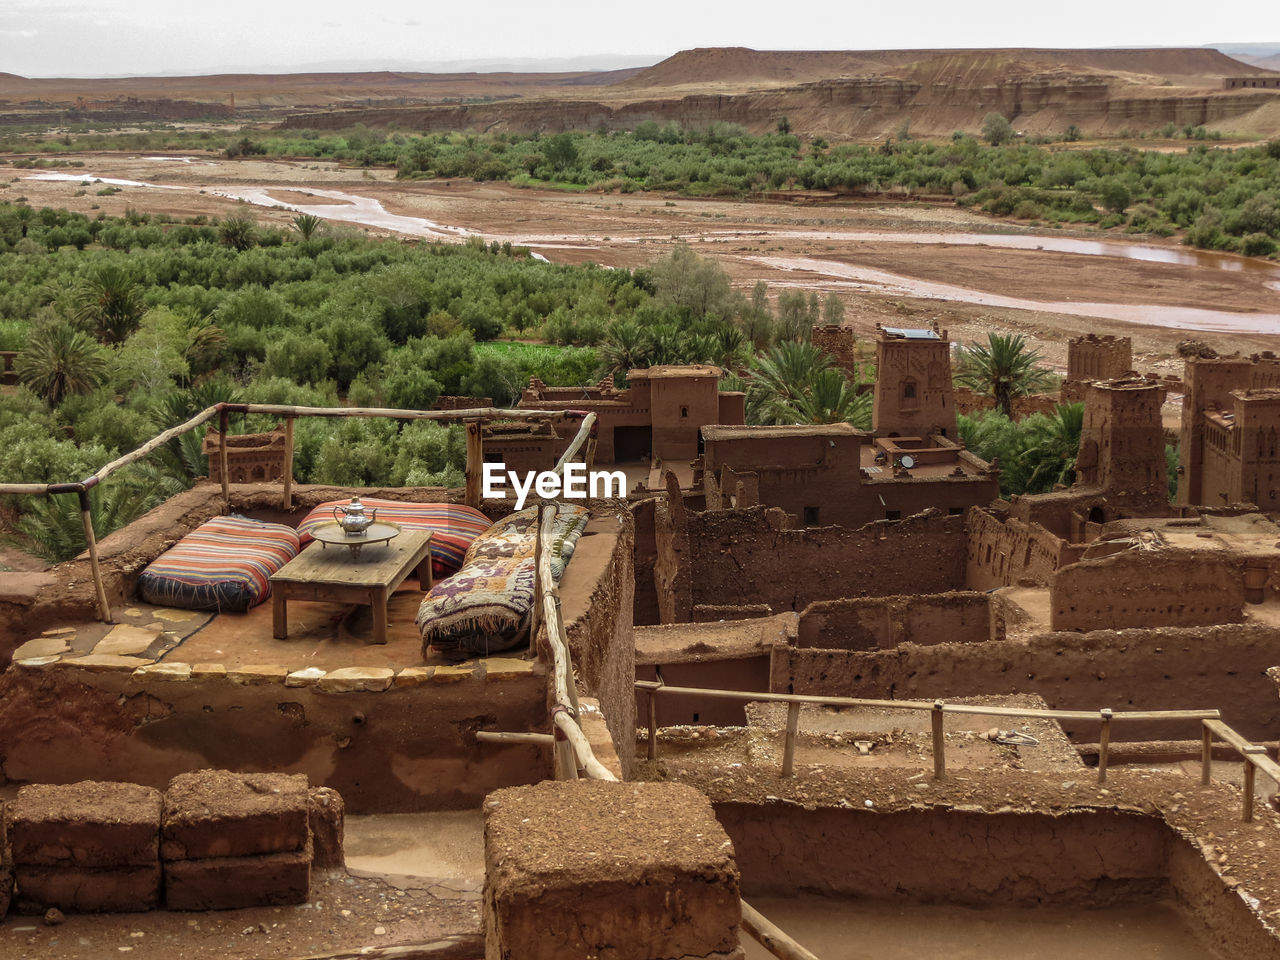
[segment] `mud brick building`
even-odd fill
[[[227,450],[227,469],[230,483],[240,483],[278,481],[283,477],[286,454],[286,436],[283,428],[267,433],[232,435],[226,436]],[[203,452],[208,458],[209,477],[212,482],[220,483],[222,479],[219,434],[211,428],[206,434],[203,443]]]
[[[873,431],[879,436],[909,436],[922,437],[935,433],[945,437],[956,437],[956,410],[950,363],[950,343],[945,330],[939,331],[936,326],[930,329],[880,327],[876,345],[877,377],[874,394]]]
[[[1087,334],[1068,339],[1067,375],[1060,389],[1060,401],[1064,403],[1084,401],[1088,382],[1123,378],[1133,371],[1131,338],[1106,335]]]
[[[690,462],[700,453],[700,427],[715,424],[739,425],[745,423],[745,395],[739,392],[719,392],[720,367],[707,365],[672,365],[630,370],[627,389],[616,389],[609,378],[589,387],[550,387],[535,377],[520,398],[519,407],[548,410],[587,411],[597,413],[598,433],[595,462],[605,464],[658,460],[672,462]],[[509,446],[523,463],[538,459],[542,467],[554,461],[572,440],[573,431],[561,427],[553,437],[535,437],[528,431],[505,434],[495,431],[486,441],[486,459],[504,460]],[[540,444],[545,448],[545,455],[533,448]]]
[[[956,443],[956,410],[952,387],[949,344],[944,333],[933,329],[883,328],[877,341],[878,378],[873,395],[873,432],[858,430],[848,424],[754,427],[703,427],[704,452],[694,481],[705,493],[709,510],[758,504],[784,509],[800,526],[836,525],[854,527],[877,520],[897,520],[933,507],[957,516],[971,506],[985,505],[999,496],[998,472]]]
[[[1125,503],[1127,509],[1158,513],[1168,507],[1167,476],[1160,408],[1164,393],[1159,386],[1139,378],[1090,383],[1086,395],[1081,440],[1076,466],[1077,477],[1076,486],[1083,488],[1097,487],[1112,500]]]
[[[1246,358],[1187,359],[1184,378],[1185,394],[1181,431],[1178,503],[1217,506],[1239,503],[1253,503],[1264,510],[1280,510],[1280,457],[1276,441],[1280,431],[1280,359],[1269,351]]]

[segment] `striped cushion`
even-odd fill
[[[431,548],[433,575],[438,578],[451,575],[461,567],[467,550],[474,540],[491,527],[491,521],[479,510],[461,504],[408,502],[360,498],[369,513],[376,507],[376,519],[397,524],[405,528],[430,530],[433,534]],[[312,540],[311,531],[321,524],[334,521],[334,507],[349,505],[350,499],[321,503],[304,518],[297,528],[303,547]]]
[[[153,604],[190,609],[242,612],[266,599],[270,592],[269,577],[298,554],[300,546],[296,532],[287,526],[253,520],[237,516],[225,516],[207,521],[146,567],[139,578],[139,591],[144,600]]]

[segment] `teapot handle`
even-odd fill
[[[342,519],[339,515],[339,510],[343,509],[343,513],[345,516],[345,509],[340,506],[342,505],[335,505],[332,510],[332,514],[336,523],[341,523]]]

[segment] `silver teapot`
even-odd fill
[[[338,505],[333,508],[333,515],[335,520],[345,533],[349,535],[363,535],[376,519],[377,507],[371,508],[368,513],[358,497],[354,497],[346,507]]]

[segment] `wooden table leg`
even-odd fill
[[[387,644],[388,616],[388,591],[384,588],[371,590],[371,597],[373,613],[373,635],[372,644]]]
[[[421,590],[428,591],[433,587],[434,583],[431,555],[429,554],[417,567],[416,574]]]
[[[273,592],[273,637],[277,639],[287,639],[287,599],[282,588],[278,585]]]

